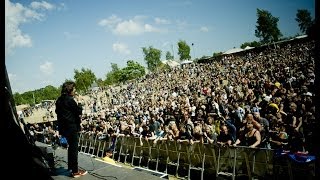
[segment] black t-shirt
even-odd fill
[[[217,138],[217,142],[227,143],[229,140],[233,143],[233,140],[231,134],[220,133]]]

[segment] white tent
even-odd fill
[[[243,49],[246,50],[253,49],[254,47],[247,46]]]
[[[181,65],[185,64],[189,64],[194,62],[189,60],[185,60],[180,63]]]
[[[161,62],[164,64],[166,64],[170,66],[170,67],[174,67],[179,66],[179,62],[172,60],[166,60]]]
[[[299,39],[309,37],[306,35],[302,35],[295,37],[295,39]]]
[[[243,51],[243,49],[239,48],[232,48],[234,49],[230,49],[224,52],[223,54],[231,54]]]

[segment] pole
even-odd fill
[[[171,60],[174,60],[174,55],[173,44],[171,44],[172,52],[173,59]]]
[[[195,59],[195,52],[194,43],[192,43],[192,47],[194,56],[194,61]]]
[[[33,95],[34,105],[36,104],[34,93],[33,91]]]

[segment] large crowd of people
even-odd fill
[[[315,42],[308,40],[281,43],[274,45],[250,50],[235,54],[223,55],[221,59],[203,63],[193,63],[149,74],[135,81],[116,87],[101,88],[90,93],[90,99],[86,100],[80,95],[76,99],[79,105],[83,106],[83,112],[81,126],[82,131],[104,138],[115,136],[134,136],[149,141],[156,142],[173,140],[192,144],[197,141],[201,143],[211,143],[223,146],[247,146],[253,148],[283,149],[293,152],[313,152],[313,146],[310,142],[316,126],[314,96],[315,90],[314,86],[315,74],[314,51]],[[54,121],[46,125],[30,124],[31,135],[40,141],[47,143],[58,143],[60,136]]]

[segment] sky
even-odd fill
[[[294,36],[300,33],[295,17],[298,9],[307,9],[314,19],[315,4],[314,0],[182,0],[46,0],[37,1],[25,0],[5,0],[5,63],[13,92],[22,93],[42,88],[50,85],[58,87],[67,79],[73,79],[74,70],[89,69],[99,78],[104,80],[106,75],[111,69],[111,63],[116,63],[121,68],[125,67],[128,60],[133,60],[146,67],[142,47],[153,47],[162,51],[161,60],[165,60],[165,55],[167,51],[173,54],[175,59],[179,60],[177,44],[180,40],[185,41],[191,48],[190,54],[192,59],[210,56],[215,52],[223,52],[235,47],[239,47],[242,43],[260,40],[254,35],[257,17],[257,8],[269,11],[275,17],[279,18],[278,26],[284,37]]]

